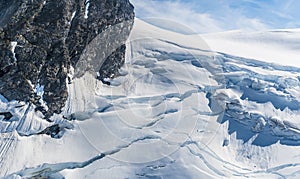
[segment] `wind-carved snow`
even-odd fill
[[[69,97],[63,113],[52,118],[54,124],[73,124],[74,130],[66,130],[62,138],[56,139],[42,135],[21,135],[26,133],[34,134],[49,125],[34,112],[34,107],[28,104],[8,101],[0,96],[0,107],[6,111],[11,111],[14,116],[13,121],[1,121],[1,141],[0,152],[1,166],[0,175],[10,177],[123,178],[154,178],[158,177],[167,178],[235,178],[297,178],[300,174],[300,141],[300,95],[299,68],[283,66],[235,56],[224,53],[213,53],[199,37],[178,34],[159,29],[136,19],[134,30],[127,45],[126,64],[120,71],[120,76],[110,81],[112,86],[105,85],[95,79],[96,74],[88,72],[73,80],[68,86]]]

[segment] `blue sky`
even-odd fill
[[[245,30],[285,29],[288,28],[300,28],[300,0],[131,0],[135,7],[136,15],[139,18],[149,20],[149,18],[154,19],[163,19],[166,21],[175,22],[182,25],[184,27],[186,26],[198,33],[204,33],[217,32],[240,29]],[[157,23],[162,25],[167,23]]]

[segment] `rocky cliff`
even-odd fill
[[[47,119],[55,113],[60,113],[65,104],[68,95],[67,90],[67,84],[75,77],[81,77],[87,71],[97,74],[97,78],[103,81],[104,78],[114,77],[124,62],[125,56],[125,42],[131,30],[134,19],[134,14],[133,7],[128,0],[14,0],[3,0],[0,4],[0,93],[9,100],[16,100],[29,102],[35,104],[37,110],[41,111]]]

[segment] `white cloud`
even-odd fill
[[[269,29],[269,28],[266,24],[262,23],[259,19],[257,19],[242,18],[237,21],[237,27],[240,27],[240,29],[245,30],[251,30],[249,31],[256,30],[260,30]]]
[[[156,1],[146,0],[148,1],[142,0],[132,0],[137,12],[138,17],[142,18],[161,19],[165,21],[169,20],[170,21],[175,22],[179,25],[182,25],[181,29],[187,27],[193,31],[199,33],[215,32],[222,31],[222,28],[218,24],[218,22],[211,17],[210,14],[201,13],[197,12],[192,8],[192,4],[186,3],[181,3],[178,1]]]
[[[283,9],[284,11],[288,11],[295,1],[294,0],[291,0],[287,1],[288,2],[284,5]]]
[[[159,22],[152,19],[164,19],[164,22],[168,21],[172,21],[182,25],[182,27],[175,27],[173,23],[157,23],[156,25],[162,26],[167,25],[173,24],[171,28],[175,31],[182,31],[185,27],[189,27],[193,32],[200,33],[207,33],[220,32],[222,31],[239,29],[246,30],[260,30],[270,28],[259,19],[255,18],[250,18],[246,17],[243,13],[243,9],[235,9],[231,8],[229,3],[226,3],[222,1],[210,0],[212,1],[194,1],[192,0],[188,2],[184,1],[176,0],[131,0],[135,7],[137,13],[137,17],[144,19],[151,18],[153,22]],[[196,6],[201,6],[200,10]],[[207,12],[204,11],[208,8]],[[186,31],[190,33],[190,30]],[[256,1],[252,1],[256,3]]]

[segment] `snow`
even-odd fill
[[[44,93],[44,86],[39,84],[39,83],[35,86],[34,91],[38,96],[42,96]]]
[[[108,86],[95,79],[95,75],[88,72],[79,78],[74,77],[68,86],[68,101],[62,113],[52,117],[53,123],[46,122],[39,113],[35,113],[33,105],[15,101],[8,101],[0,94],[0,109],[14,114],[14,120],[8,121],[0,120],[1,131],[0,146],[0,175],[9,178],[43,177],[70,178],[225,178],[299,178],[300,172],[300,94],[299,69],[296,64],[281,63],[282,56],[296,57],[299,53],[295,51],[298,34],[297,30],[286,30],[293,33],[288,35],[283,31],[244,34],[240,32],[233,32],[200,36],[179,34],[158,28],[137,19],[127,44],[126,65],[120,70],[122,75],[109,81],[114,85]],[[52,124],[59,124],[67,127],[62,138],[55,139],[45,135],[36,134]],[[37,84],[34,91],[38,94],[43,94],[43,87]],[[276,55],[280,52],[267,53],[269,49],[280,49],[281,56]],[[264,45],[269,47],[264,52],[255,52]],[[233,46],[227,47],[226,42]]]
[[[43,97],[44,93],[44,85],[39,85],[41,84],[37,83],[34,89],[34,93],[38,96],[40,97],[39,101],[42,107],[44,107],[45,110],[49,110],[48,109],[47,103],[44,101]]]
[[[84,5],[85,3],[85,9],[84,18],[87,19],[88,18],[89,8],[90,4],[90,0],[85,0]]]
[[[38,81],[38,83],[34,85],[32,82],[33,81],[27,80],[28,84],[30,85],[33,90],[34,93],[39,97],[40,97],[39,101],[42,107],[44,107],[45,110],[49,110],[48,109],[47,103],[44,101],[43,97],[44,93],[44,85],[40,85]]]
[[[253,59],[259,60],[282,65],[287,66],[300,67],[300,54],[299,49],[300,33],[300,29],[287,29],[283,30],[277,30],[257,32],[252,32],[234,31],[212,34],[202,35],[203,39],[207,42],[210,48],[215,51],[225,53],[236,56]]]
[[[76,12],[75,10],[72,14],[70,21],[69,20],[69,24],[70,26],[76,14]],[[87,12],[86,13],[87,15]]]
[[[17,45],[17,42],[13,41],[12,43],[11,41],[11,51],[13,54],[14,62],[16,62],[17,61],[15,53],[15,49]]]

